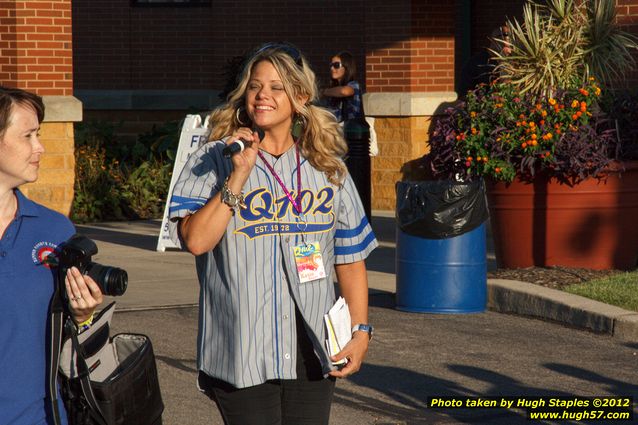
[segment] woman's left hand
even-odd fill
[[[81,323],[89,319],[98,305],[102,303],[103,299],[103,295],[98,285],[90,276],[81,274],[79,270],[75,267],[71,267],[67,272],[65,283],[66,290],[69,301],[69,306],[74,319],[76,323]]]
[[[357,372],[361,367],[367,353],[369,342],[369,335],[365,332],[355,332],[349,343],[338,353],[334,356],[331,357],[332,361],[339,361],[340,359],[347,358],[348,360],[344,367],[338,370],[334,370],[329,373],[332,376],[339,378],[344,378]]]

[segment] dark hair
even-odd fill
[[[12,109],[14,105],[26,106],[31,108],[36,112],[39,124],[43,121],[45,108],[41,97],[33,93],[20,89],[0,86],[0,135],[3,135],[5,131],[10,124]]]
[[[346,85],[348,82],[356,80],[357,74],[357,70],[356,63],[353,56],[350,52],[346,51],[342,51],[332,56],[335,57],[339,57],[343,67],[345,68],[345,73],[342,79],[339,81],[331,80],[331,86]]]

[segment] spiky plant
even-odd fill
[[[638,49],[638,38],[622,30],[616,23],[616,10],[614,1],[602,0],[588,2],[587,13],[589,23],[584,34],[587,46],[585,53],[585,70],[586,76],[594,76],[603,83],[608,83],[622,78],[627,70],[635,67],[636,61],[630,51]]]
[[[573,88],[592,75],[605,85],[618,78],[635,63],[630,51],[638,49],[637,39],[620,28],[616,22],[615,13],[615,2],[608,0],[548,0],[546,6],[530,1],[525,4],[522,24],[515,19],[510,20],[506,23],[510,27],[511,41],[496,40],[511,47],[511,54],[506,55],[498,51],[492,51],[498,62],[496,69],[501,81],[507,81],[519,88],[520,92],[540,96],[547,96],[559,89]]]

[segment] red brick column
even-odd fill
[[[426,153],[429,127],[432,116],[442,103],[452,101],[457,97],[454,92],[455,2],[447,0],[434,0],[425,2],[420,0],[382,1],[366,1],[366,87],[365,106],[366,114],[375,117],[375,128],[378,136],[379,154],[372,162],[373,210],[395,210],[395,181],[401,180],[408,163]]]
[[[71,0],[0,1],[0,84],[29,90],[42,96],[46,107],[45,119],[41,129],[41,138],[46,150],[42,163],[38,183],[25,185],[22,190],[33,199],[68,215],[73,197],[74,173],[74,145],[73,122],[81,120],[82,111],[80,102],[72,97],[73,89]]]

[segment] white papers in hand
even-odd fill
[[[324,317],[327,330],[327,334],[326,347],[331,357],[341,351],[351,339],[351,318],[348,306],[344,298],[340,296],[333,306]],[[345,358],[338,362],[332,362],[336,365],[348,363]]]

